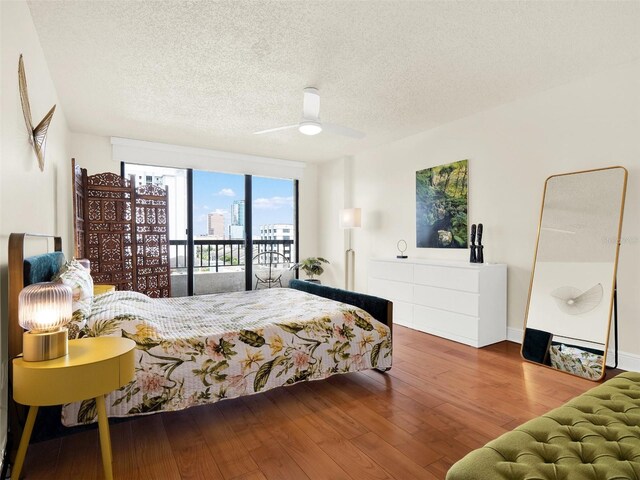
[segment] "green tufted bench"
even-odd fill
[[[537,480],[542,479],[559,480],[640,479],[640,373],[628,372],[620,375],[582,394],[566,404],[524,424],[490,442],[485,446],[470,453],[451,467],[446,476],[446,480]]]

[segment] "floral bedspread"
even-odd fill
[[[392,366],[390,329],[359,308],[288,288],[278,288],[246,292],[175,298],[153,299],[135,292],[112,292],[95,297],[91,313],[79,336],[122,336],[136,341],[136,375],[134,381],[107,396],[106,401],[108,415],[118,417],[183,409],[192,406],[250,394],[301,381],[321,379],[334,374]],[[63,406],[62,421],[68,426],[96,421],[97,415],[94,399]]]

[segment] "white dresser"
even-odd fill
[[[507,321],[506,314],[507,268],[506,264],[473,264],[460,261],[435,261],[416,259],[389,259],[369,259],[368,266],[368,293],[391,300],[393,304],[394,323],[470,345],[480,347],[506,340]]]

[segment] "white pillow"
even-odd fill
[[[93,298],[93,280],[89,271],[76,260],[72,259],[64,264],[56,276],[54,276],[53,281],[57,281],[71,288],[73,297],[73,307],[72,305],[73,316],[71,321],[68,326],[70,338],[75,338],[77,334],[86,324],[86,319],[91,313]]]

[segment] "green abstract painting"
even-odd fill
[[[428,248],[467,248],[468,244],[467,214],[468,196],[468,160],[462,160],[457,162],[421,170],[416,172],[416,223],[417,247]]]

